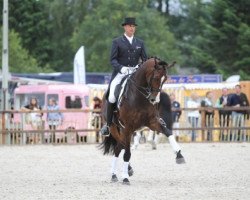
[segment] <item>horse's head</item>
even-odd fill
[[[147,86],[147,93],[148,93],[147,97],[151,104],[159,103],[160,99],[161,98],[159,98],[163,83],[167,80],[167,69],[173,66],[174,66],[175,62],[170,65],[164,61],[163,61],[158,58],[150,58],[144,63],[145,67],[145,71]]]

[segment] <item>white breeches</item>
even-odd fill
[[[109,95],[108,99],[110,103],[115,103],[116,101],[115,95],[114,92],[115,94],[115,89],[116,87],[121,81],[124,76],[126,76],[126,74],[124,74],[118,73],[112,81],[111,80],[110,87]]]

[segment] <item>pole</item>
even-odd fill
[[[9,70],[9,66],[8,43],[8,0],[4,0],[3,9],[3,40],[2,45],[3,43],[2,50],[2,110],[7,110],[8,108],[8,99],[9,101],[8,94],[8,88]]]
[[[9,65],[8,56],[9,58],[8,51],[8,0],[4,0],[3,3],[3,32],[2,51],[2,94],[1,99],[2,109],[3,111],[7,110],[9,106],[8,105],[8,99],[9,101],[8,94],[8,88],[9,70]],[[2,114],[2,130],[5,130],[6,128],[6,117],[4,112]],[[2,142],[4,145],[5,141],[5,134],[2,134]]]

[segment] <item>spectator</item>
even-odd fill
[[[205,120],[205,124],[204,122],[206,128],[210,128],[213,127],[214,122],[214,118],[213,101],[213,93],[210,91],[209,90],[206,94],[206,95],[205,99],[201,101],[201,107],[204,107],[205,109],[205,119],[202,120]],[[207,134],[207,140],[210,141],[212,140],[212,130],[208,129]]]
[[[224,127],[229,127],[230,118],[231,114],[231,111],[229,110],[225,110],[222,108],[226,108],[228,104],[228,100],[229,96],[228,94],[228,90],[227,88],[223,88],[222,91],[222,96],[218,99],[216,103],[216,107],[220,108],[219,113],[219,123],[221,128]],[[226,130],[221,130],[220,133],[220,140],[224,141],[226,139],[225,136],[225,132],[227,136],[229,136],[229,132],[227,128]],[[229,137],[228,138],[229,140]]]
[[[189,108],[198,109],[196,110],[188,111],[188,120],[190,124],[193,129],[191,132],[191,137],[192,141],[196,141],[196,134],[197,130],[193,130],[198,127],[199,117],[200,119],[200,114],[198,108],[200,107],[200,103],[198,101],[198,95],[196,93],[192,93],[190,97],[190,100],[187,101],[187,108]]]
[[[33,130],[41,130],[42,128],[42,117],[43,113],[39,112],[30,112],[25,115],[26,123],[27,124],[31,125],[31,126]],[[38,101],[37,98],[33,97],[32,97],[29,104],[21,108],[21,110],[28,111],[40,111],[43,109],[38,105]],[[38,139],[37,136],[31,133],[26,135],[29,137],[27,139],[29,143],[36,143]]]
[[[50,111],[58,111],[58,112],[48,112],[47,115],[47,119],[50,131],[51,130],[56,130],[57,127],[61,124],[62,124],[63,120],[63,115],[59,112],[60,108],[59,107],[57,104],[55,99],[54,98],[50,98],[48,103],[47,110]],[[53,133],[53,141],[55,141],[55,132],[51,132]]]
[[[101,112],[102,111],[93,111],[92,114],[92,118],[91,125],[96,129],[100,129],[102,127]],[[98,97],[96,97],[98,96],[94,97],[93,102],[94,100],[94,104],[93,109],[101,109],[102,104],[102,100]],[[96,131],[96,142],[99,142],[99,131]]]
[[[240,130],[240,127],[244,127],[246,118],[249,118],[249,112],[245,110],[240,110],[234,109],[236,110],[232,110],[232,126],[235,127],[239,127],[239,130],[233,130],[232,133],[232,141],[237,141],[243,139],[244,142],[246,139],[246,131],[244,130]],[[235,88],[235,94],[233,94],[229,97],[228,102],[228,106],[230,106],[236,108],[249,106],[249,102],[247,98],[246,94],[242,93],[241,91],[241,87],[240,85],[236,85]]]
[[[26,123],[31,124],[34,130],[35,129],[39,129],[41,127],[42,123],[42,115],[44,114],[37,112],[32,112],[28,114],[27,113],[26,122]],[[43,109],[38,105],[38,102],[37,98],[33,97],[30,99],[30,103],[22,108],[22,110],[29,111],[38,111]]]
[[[173,124],[173,128],[178,128],[180,127],[179,120],[180,117],[182,112],[179,110],[177,109],[180,109],[180,103],[176,101],[176,98],[174,93],[171,93],[170,96],[171,102],[172,112]],[[174,130],[173,132],[176,138],[176,141],[179,141],[179,130]],[[175,109],[177,110],[174,110]]]

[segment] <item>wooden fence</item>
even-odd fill
[[[102,121],[98,114],[95,113],[100,110],[75,110],[60,110],[61,113],[72,112],[85,112],[90,113],[87,127],[83,129],[75,129],[71,122],[71,128],[64,128],[65,126],[58,125],[56,129],[48,129],[45,125],[45,120],[42,120],[40,125],[35,127],[24,125],[25,121],[25,116],[32,112],[28,111],[0,111],[0,145],[16,145],[39,144],[69,144],[92,143],[102,142],[103,138],[99,135],[99,131],[102,125]],[[250,142],[250,122],[249,115],[238,113],[241,111],[246,111],[250,114],[250,107],[246,107],[242,108],[235,108],[231,114],[225,115],[219,114],[222,109],[217,108],[213,108],[214,112],[214,115],[206,115],[206,108],[199,108],[200,115],[199,115],[198,119],[188,119],[188,112],[198,109],[181,108],[182,114],[178,124],[174,123],[173,126],[174,127],[173,132],[177,137],[178,141],[183,142]],[[17,113],[21,115],[21,122],[13,122],[13,115]],[[140,131],[146,137],[149,130],[146,128]],[[57,111],[50,111],[44,110],[42,111],[31,111],[34,112],[41,112],[45,113],[52,112],[59,112]],[[231,110],[229,108],[222,110]],[[78,134],[81,132],[85,134]]]

